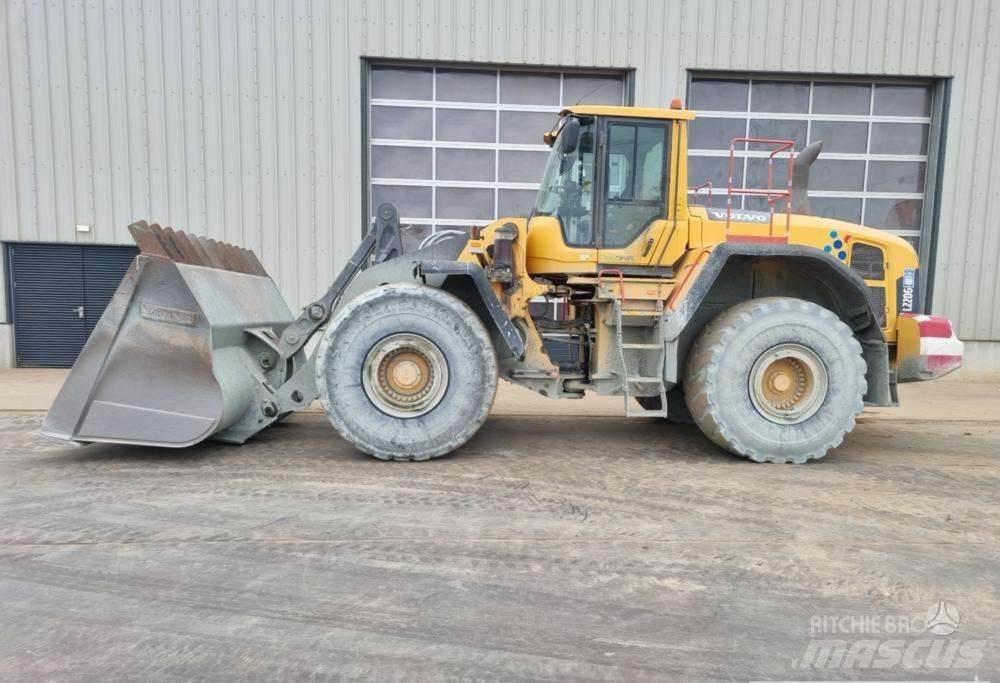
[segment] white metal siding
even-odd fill
[[[0,12],[0,239],[126,242],[129,221],[146,217],[255,249],[292,303],[301,304],[324,289],[361,234],[361,57],[635,69],[636,104],[660,105],[685,92],[687,69],[943,77],[952,77],[942,188],[934,309],[958,320],[961,337],[1000,341],[1000,224],[1000,3],[983,0],[562,0],[382,0],[333,2],[204,0],[178,3],[154,0],[6,0]],[[74,232],[77,222],[96,226],[90,234]]]

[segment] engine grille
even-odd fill
[[[864,279],[879,280],[885,279],[884,258],[883,250],[877,247],[861,243],[855,243],[852,248],[851,257],[851,267],[859,273]]]
[[[572,334],[559,335],[544,334],[543,339],[543,345],[551,360],[563,370],[576,370],[580,368],[581,360],[581,348],[583,343],[580,335]]]
[[[869,286],[868,291],[873,311],[880,327],[884,328],[886,325],[886,287]]]

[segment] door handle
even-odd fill
[[[84,307],[85,306],[82,305],[75,307],[71,310],[74,310],[77,314],[80,319],[84,319]]]

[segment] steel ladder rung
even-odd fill
[[[665,349],[662,343],[652,343],[624,342],[623,319],[626,315],[654,317],[658,318],[653,327],[656,338],[662,338],[662,302],[658,302],[657,311],[639,311],[625,312],[620,300],[615,300],[614,305],[615,315],[616,341],[622,366],[623,390],[626,417],[667,417],[668,411],[665,385],[662,375],[658,376],[629,375],[625,349],[660,349],[658,364],[662,372],[665,359]],[[632,409],[630,384],[657,384],[661,401],[661,410]]]
[[[658,311],[651,311],[643,309],[639,310],[621,311],[621,317],[657,317],[662,314]]]

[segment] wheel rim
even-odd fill
[[[819,410],[827,394],[828,388],[828,376],[825,366],[816,353],[807,347],[796,344],[780,344],[769,349],[758,358],[751,371],[749,383],[750,397],[757,411],[768,420],[780,424],[796,424],[805,421]]]
[[[386,337],[375,344],[366,355],[362,376],[363,387],[369,399],[380,411],[396,417],[411,418],[425,414],[438,405],[444,396],[448,381],[448,367],[443,354],[435,344],[423,336],[410,333],[400,333]]]

